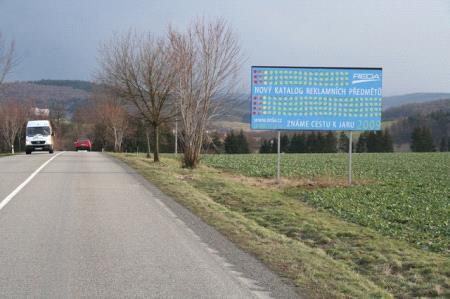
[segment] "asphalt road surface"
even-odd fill
[[[171,199],[163,195],[153,186],[128,167],[104,154],[91,152],[65,152],[52,155],[45,153],[34,153],[30,156],[20,155],[0,158],[0,297],[77,298],[81,297],[106,298],[128,297],[177,298],[293,298],[298,296],[289,285],[271,272],[255,259],[241,251],[225,238]]]

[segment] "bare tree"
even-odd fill
[[[22,130],[29,116],[30,110],[30,106],[24,103],[20,103],[16,100],[8,100],[0,104],[0,134],[3,138],[7,146],[11,151],[12,154],[14,154],[14,144],[16,139],[19,134],[20,130]]]
[[[15,45],[13,41],[8,44],[3,38],[1,32],[0,33],[0,85],[2,84],[8,73],[10,73],[14,65],[14,53]]]
[[[128,127],[128,115],[123,106],[110,102],[108,102],[103,104],[101,111],[103,111],[105,120],[106,120],[107,126],[111,131],[114,141],[114,151],[118,152],[122,152],[122,145],[124,136],[126,131]]]
[[[120,97],[133,104],[135,108],[144,120],[150,125],[153,130],[154,146],[154,162],[159,161],[159,140],[160,134],[159,130],[161,125],[172,120],[176,114],[176,110],[171,97],[171,93],[174,82],[174,76],[173,69],[169,66],[171,54],[171,49],[166,40],[154,38],[151,34],[139,35],[130,32],[121,36],[116,36],[102,47],[100,53],[100,57],[101,71],[99,75],[100,81],[106,85],[111,87]]]
[[[169,29],[169,38],[172,48],[172,60],[177,80],[174,90],[174,94],[178,100],[182,129],[180,136],[184,150],[183,167],[195,168],[198,164],[204,136],[209,122],[218,110],[219,104],[232,95],[234,87],[238,86],[237,76],[242,60],[240,46],[235,34],[227,23],[222,19],[212,22],[207,22],[203,19],[199,19],[188,27],[187,31],[182,33]]]
[[[115,152],[121,152],[124,137],[129,127],[129,115],[124,106],[120,98],[118,98],[116,94],[104,89],[99,89],[94,92],[92,99],[94,102],[94,112],[90,119],[94,120],[94,123],[103,124],[105,125],[113,141],[113,147]]]

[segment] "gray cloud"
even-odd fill
[[[180,28],[185,27],[195,16],[224,16],[238,32],[248,59],[242,70],[243,79],[249,76],[249,65],[341,66],[382,66],[384,70],[384,93],[388,95],[420,91],[450,91],[450,6],[448,1],[442,0],[427,1],[415,0],[393,1],[389,0],[369,1],[348,0],[336,1],[317,0],[313,1],[286,0],[282,1],[257,0],[239,1],[198,0],[154,1],[134,0],[130,1],[106,0],[44,0],[36,1],[14,0],[0,0],[0,30],[9,38],[14,38],[22,61],[9,80],[32,80],[44,78],[65,79],[90,79],[96,68],[96,56],[99,43],[108,39],[114,33],[134,28],[139,31],[149,30],[157,34],[163,34],[169,23]]]

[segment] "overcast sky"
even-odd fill
[[[122,32],[132,28],[138,31],[150,31],[156,34],[164,34],[169,23],[181,29],[197,16],[215,17],[220,16],[228,20],[238,33],[247,60],[242,69],[243,83],[250,79],[250,65],[327,66],[353,66],[384,67],[383,95],[390,95],[414,92],[450,92],[450,0],[347,0],[309,0],[271,0],[102,0],[0,0],[0,30],[7,38],[16,40],[17,53],[21,62],[8,80],[71,79],[91,80],[97,67],[97,51],[100,43],[110,38],[114,32]]]

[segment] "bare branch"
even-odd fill
[[[3,38],[1,32],[0,33],[0,85],[2,84],[7,75],[11,72],[14,65],[15,65],[14,54],[15,49],[15,45],[14,41],[12,41],[8,44]]]

